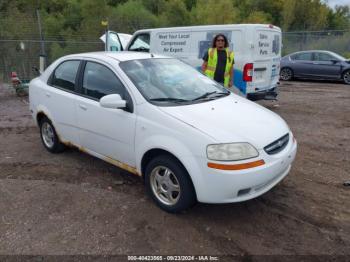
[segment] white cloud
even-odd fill
[[[329,0],[324,2],[327,2],[329,6],[333,8],[337,5],[350,5],[350,0]]]

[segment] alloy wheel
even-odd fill
[[[44,122],[42,125],[41,130],[43,141],[48,148],[52,148],[54,146],[55,140],[54,142],[55,135],[52,127],[48,122]]]
[[[292,79],[292,72],[289,68],[285,68],[281,70],[280,74],[280,78],[283,80],[287,81]]]
[[[171,206],[176,204],[180,198],[181,190],[179,182],[176,176],[169,168],[162,166],[156,166],[152,171],[150,177],[151,187],[154,194],[159,201],[164,204]]]
[[[348,71],[344,73],[343,78],[343,79],[346,84],[350,84],[350,71]]]

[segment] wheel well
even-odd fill
[[[350,71],[349,67],[348,69],[346,69],[342,72],[341,76],[342,74],[342,79],[345,73]]]
[[[282,71],[284,69],[288,69],[292,71],[293,74],[293,69],[292,68],[288,66],[285,66],[281,68],[280,71]]]
[[[145,178],[145,176],[144,174],[148,163],[154,158],[160,155],[167,155],[172,157],[176,159],[183,167],[187,172],[187,170],[186,168],[177,157],[171,153],[165,150],[161,149],[151,149],[144,154],[141,161],[141,171],[143,179]],[[196,192],[191,176],[189,175],[190,180],[192,184],[193,189],[196,195]]]
[[[47,117],[43,112],[39,112],[36,117],[37,123],[39,125],[40,125],[40,121],[45,117]]]
[[[161,149],[152,149],[148,151],[143,155],[141,162],[141,171],[143,178],[144,176],[145,170],[147,166],[148,163],[154,158],[160,155],[169,155],[175,158],[181,163],[174,155],[165,150]]]

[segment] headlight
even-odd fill
[[[259,154],[257,150],[251,145],[248,143],[232,143],[228,144],[216,144],[208,145],[207,148],[207,155],[208,159],[222,161],[231,161],[240,160],[257,157]]]

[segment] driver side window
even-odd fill
[[[149,52],[150,48],[150,37],[149,33],[143,33],[138,35],[137,35],[129,47],[128,51],[134,51]]]
[[[335,58],[328,54],[324,53],[314,53],[314,61],[331,61],[332,59],[336,59]]]
[[[112,71],[105,66],[94,62],[87,62],[85,67],[83,79],[82,92],[85,96],[98,100],[102,97],[109,94],[119,94],[125,100],[125,92],[126,92],[125,88],[121,82]]]

